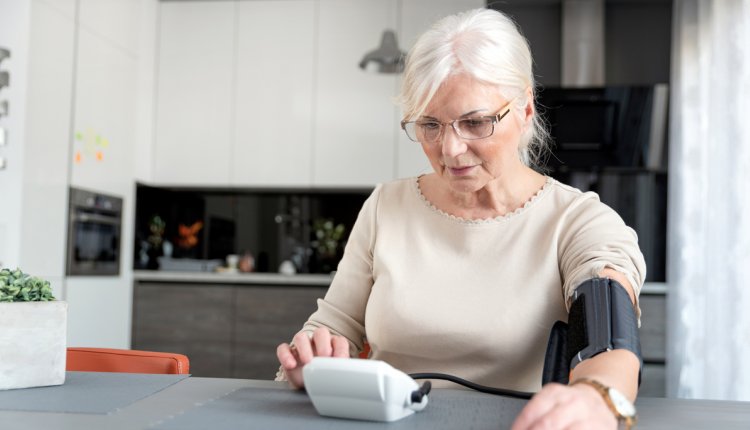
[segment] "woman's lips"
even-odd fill
[[[454,176],[463,176],[468,175],[475,166],[466,166],[464,167],[448,167],[449,172]]]

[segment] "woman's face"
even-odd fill
[[[490,137],[474,140],[466,140],[458,136],[452,127],[445,125],[441,138],[437,142],[421,144],[435,172],[450,189],[461,193],[478,191],[486,186],[489,182],[522,166],[518,153],[518,147],[522,133],[529,122],[533,111],[527,108],[525,118],[519,117],[517,109],[511,104],[511,111],[499,122],[494,124],[494,132]],[[429,104],[420,120],[430,119],[445,123],[458,119],[494,115],[505,108],[510,101],[502,96],[497,86],[482,83],[465,74],[459,74],[450,77],[443,83]]]

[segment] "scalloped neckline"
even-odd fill
[[[518,216],[523,213],[535,203],[541,196],[545,194],[553,182],[553,178],[547,176],[546,180],[543,186],[522,205],[511,212],[495,217],[476,219],[468,219],[450,214],[438,208],[423,195],[419,183],[420,176],[416,176],[412,182],[413,186],[416,193],[419,198],[427,208],[441,216],[460,223],[467,224],[484,224],[500,222],[504,222]]]

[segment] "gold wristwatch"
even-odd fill
[[[623,429],[628,430],[634,427],[637,421],[636,409],[634,405],[628,400],[626,396],[616,389],[607,386],[593,379],[582,378],[574,381],[572,385],[582,383],[590,386],[597,390],[604,399],[608,406],[617,418],[619,423],[624,425]]]

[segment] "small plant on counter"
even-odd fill
[[[19,302],[42,301],[51,301],[55,300],[51,287],[49,282],[40,278],[29,275],[19,269],[11,270],[7,268],[0,270],[0,302]]]
[[[333,219],[327,218],[317,218],[313,220],[312,227],[313,239],[310,243],[313,254],[311,257],[311,270],[316,273],[329,273],[336,269],[343,246],[343,239],[347,229],[343,223],[336,224]]]
[[[344,235],[345,231],[345,227],[343,223],[335,224],[333,220],[328,218],[318,218],[313,221],[313,230],[316,238],[310,243],[321,256],[328,258],[336,258],[340,243]]]

